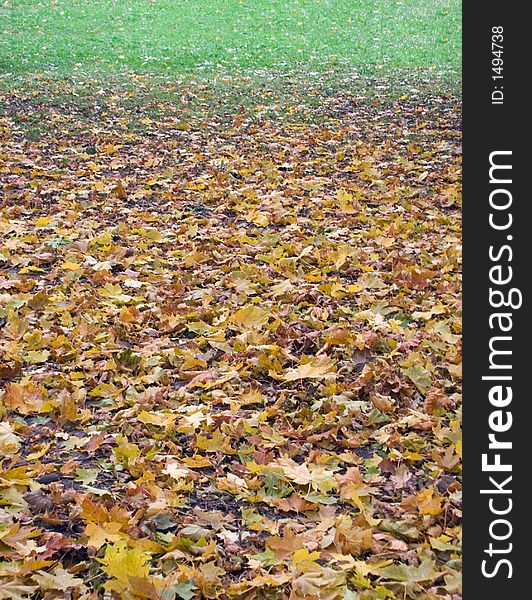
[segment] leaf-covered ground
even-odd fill
[[[461,561],[460,139],[458,102],[445,97],[406,97],[383,104],[344,96],[324,98],[319,122],[250,116],[244,108],[223,119],[200,114],[185,120],[177,105],[160,101],[155,115],[122,108],[123,97],[96,94],[88,108],[68,101],[43,112],[44,136],[30,136],[25,128],[36,97],[28,91],[2,95],[0,170],[3,194],[0,217],[0,412],[0,598],[214,599],[369,600],[396,598],[459,600]],[[183,101],[195,91],[183,88]]]

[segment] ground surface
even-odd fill
[[[55,107],[46,137],[29,141],[16,109],[32,104],[32,97],[10,97],[13,113],[2,121],[2,331],[3,409],[0,550],[4,557],[0,594],[46,589],[130,590],[124,597],[167,598],[211,597],[374,598],[452,598],[458,591],[460,544],[460,320],[460,225],[458,107],[450,100],[403,101],[376,107],[346,99],[328,104],[329,117],[318,123],[257,121],[237,112],[230,123],[213,118],[187,123],[175,114],[175,105],[159,106],[161,121],[122,110],[107,96],[98,101],[100,116],[97,123],[73,111],[70,104]]]
[[[215,598],[302,600],[461,600],[460,104],[457,95],[457,3],[453,2],[247,2],[181,3],[139,2],[5,2],[0,9],[0,66],[0,446],[0,598],[161,600]],[[253,45],[246,23],[254,22]]]

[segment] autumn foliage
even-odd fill
[[[222,120],[202,115],[186,121],[171,105],[152,117],[115,110],[111,101],[91,123],[65,104],[51,112],[49,134],[37,140],[28,136],[16,114],[21,98],[4,97],[15,108],[1,120],[0,175],[3,191],[0,219],[0,411],[0,598],[113,598],[162,600],[206,598],[355,600],[460,598],[461,532],[460,162],[457,106],[449,99],[404,100],[383,106],[340,99],[317,121],[252,118],[243,109]]]

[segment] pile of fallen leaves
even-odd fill
[[[74,105],[49,107],[49,135],[34,140],[24,129],[26,97],[3,95],[8,110],[0,121],[0,176],[2,187],[0,226],[0,599],[36,598],[186,600],[203,598],[363,600],[405,598],[457,600],[460,596],[461,546],[460,146],[457,105],[450,100],[390,103],[387,107],[344,102],[324,120],[310,123],[252,118],[242,109],[228,119],[201,117],[185,121],[174,106],[163,107],[158,118],[99,105],[98,114],[81,121]]]

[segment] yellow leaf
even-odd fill
[[[456,443],[455,448],[457,454],[462,458],[462,440],[458,440]]]
[[[292,587],[295,598],[305,598],[309,597],[316,598],[331,599],[345,598],[344,594],[345,586],[345,574],[330,568],[322,568],[316,563],[310,563],[309,569],[297,569],[302,574],[292,580]]]
[[[159,230],[153,229],[147,229],[145,233],[145,237],[152,241],[158,242],[163,240],[163,237]]]
[[[50,442],[39,447],[37,447],[36,451],[27,455],[26,459],[29,461],[36,460],[41,457],[45,455],[50,447]]]
[[[201,435],[197,435],[196,440],[196,447],[200,450],[207,452],[223,452],[227,454],[233,454],[235,453],[230,444],[230,438],[226,436],[217,428],[212,435],[212,439]]]
[[[140,456],[141,452],[138,446],[132,443],[130,443],[126,437],[122,435],[118,435],[116,438],[117,446],[115,450],[115,454],[117,458],[130,459],[136,459]]]
[[[344,245],[339,247],[335,253],[335,258],[334,256],[335,263],[335,267],[338,269],[342,267],[345,263],[348,257],[353,254],[353,250],[350,246]]]
[[[294,551],[291,557],[292,562],[299,572],[307,571],[312,569],[318,567],[318,565],[315,561],[320,558],[320,552],[315,551],[311,552],[306,548],[301,548]]]
[[[269,224],[269,220],[265,214],[257,210],[251,210],[246,216],[247,220],[259,226],[265,227]]]
[[[300,379],[311,378],[322,379],[332,372],[335,364],[335,361],[326,356],[321,356],[313,359],[308,362],[286,372],[283,378],[286,381],[292,381]]]
[[[65,261],[60,267],[64,270],[68,270],[75,271],[80,269],[81,265],[78,263],[70,261]]]
[[[48,217],[39,217],[35,222],[35,227],[38,228],[43,228],[49,225],[52,221],[52,219]]]
[[[171,426],[177,417],[177,415],[169,414],[158,412],[152,412],[142,411],[138,414],[137,419],[141,422],[146,424],[150,424],[167,428]]]
[[[129,577],[147,577],[149,573],[149,566],[150,556],[135,547],[131,548],[126,548],[126,542],[122,541],[112,545],[108,545],[103,559],[96,559],[103,565],[102,569],[108,576],[116,579],[127,584]]]
[[[93,548],[98,549],[106,543],[109,542],[115,543],[120,541],[122,537],[119,533],[122,526],[120,523],[110,522],[100,525],[91,522],[87,524],[84,532],[87,539],[87,544]]]
[[[43,363],[47,361],[50,355],[50,351],[45,349],[40,351],[34,350],[26,352],[26,361],[31,364],[39,364]]]
[[[237,311],[232,318],[235,324],[241,327],[249,329],[261,329],[268,321],[270,315],[269,311],[254,305],[250,305]]]
[[[20,270],[20,274],[25,274],[31,272],[44,272],[44,269],[37,267],[33,265],[28,265]]]
[[[339,206],[341,210],[347,213],[352,213],[356,212],[356,208],[354,203],[352,194],[344,189],[340,189],[337,193],[337,199]]]
[[[311,484],[313,488],[324,493],[338,487],[334,477],[334,472],[321,465],[303,463],[301,465],[290,459],[279,459],[270,466],[280,466],[285,476],[290,480],[300,485],[306,485]]]
[[[436,515],[440,514],[442,511],[442,506],[441,508],[442,501],[441,497],[437,494],[434,488],[430,487],[421,491],[416,497],[416,503],[421,514]]]

